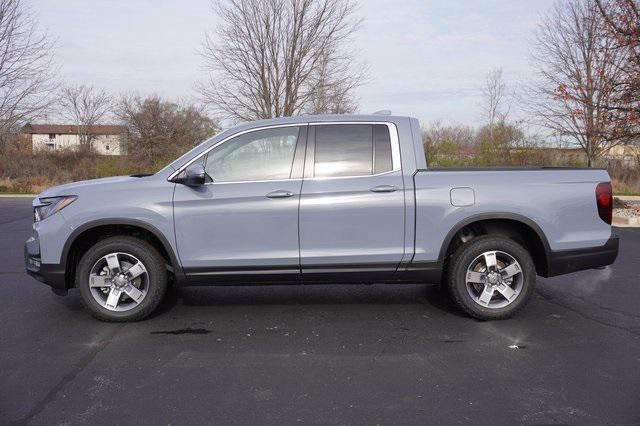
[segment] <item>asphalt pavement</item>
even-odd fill
[[[359,285],[175,288],[156,314],[143,322],[123,324],[102,323],[92,318],[82,307],[76,290],[61,298],[24,273],[22,249],[31,225],[30,199],[0,198],[0,424],[17,423],[50,424],[184,424],[203,423],[246,424],[395,424],[442,423],[640,423],[640,229],[615,229],[621,237],[621,252],[614,267],[540,280],[531,302],[515,319],[481,323],[462,314],[436,287],[424,285]]]

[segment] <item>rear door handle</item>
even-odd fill
[[[371,192],[379,192],[377,193],[384,192],[394,192],[398,189],[396,186],[390,185],[380,185],[370,189]]]
[[[282,190],[277,190],[267,194],[266,197],[271,198],[286,198],[291,197],[295,194],[293,192]]]

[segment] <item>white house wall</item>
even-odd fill
[[[124,154],[121,149],[121,143],[122,137],[119,135],[98,135],[93,138],[92,143],[92,148],[93,152],[104,155],[120,155]]]
[[[33,151],[75,149],[79,149],[80,143],[78,135],[72,134],[56,134],[54,139],[52,139],[53,145],[50,144],[49,134],[32,134]],[[127,153],[122,149],[124,144],[121,143],[122,139],[122,135],[96,135],[92,141],[92,151],[98,154],[105,155],[122,155]]]

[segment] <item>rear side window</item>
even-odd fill
[[[314,177],[364,176],[392,170],[391,145],[388,127],[384,125],[356,124],[340,124],[336,125],[319,125],[315,127],[315,152]]]

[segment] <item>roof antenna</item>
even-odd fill
[[[391,115],[391,110],[380,110],[375,112],[374,111],[373,115]]]

